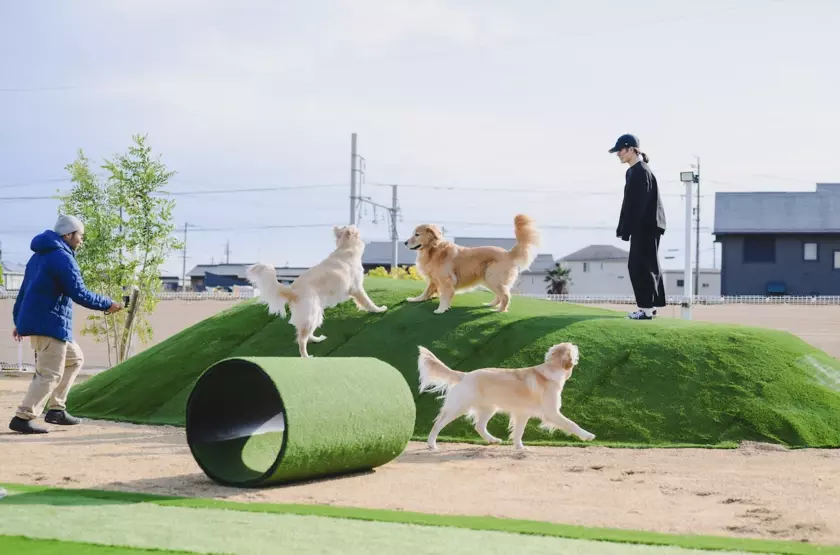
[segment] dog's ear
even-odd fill
[[[344,230],[344,226],[334,226],[333,231],[336,239],[340,238],[341,235]]]
[[[432,224],[427,226],[426,231],[436,240],[441,240],[443,237],[442,231],[436,225]]]

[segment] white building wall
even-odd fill
[[[565,265],[571,269],[570,277],[572,282],[569,288],[569,294],[576,295],[632,295],[633,292],[628,273],[626,260],[609,260],[611,261],[565,262],[561,261],[561,265]]]
[[[538,295],[547,294],[547,288],[549,283],[544,280],[548,274],[546,273],[541,273],[537,274],[521,274],[510,291],[515,294]]]
[[[701,296],[720,296],[721,292],[721,275],[719,270],[705,270],[701,269],[696,295]],[[684,270],[665,270],[663,274],[665,278],[665,282],[664,286],[666,295],[684,295],[684,289],[683,284],[684,274]],[[692,288],[693,286],[693,276],[692,278]]]

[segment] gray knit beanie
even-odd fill
[[[68,234],[78,231],[84,232],[84,224],[77,218],[70,215],[60,215],[55,225],[54,230],[57,234],[62,236]]]

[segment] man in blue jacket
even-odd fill
[[[66,412],[66,398],[83,364],[83,353],[72,337],[72,320],[73,302],[92,310],[99,310],[110,314],[123,309],[122,304],[91,292],[85,286],[74,254],[83,242],[84,228],[83,223],[73,216],[61,215],[54,228],[37,235],[29,246],[34,253],[27,264],[22,285],[13,308],[14,329],[13,336],[17,342],[28,336],[36,355],[35,375],[23,400],[9,426],[11,430],[21,433],[47,433],[46,429],[32,423],[40,416],[45,406],[48,410],[44,421],[58,425],[74,425],[81,422]]]

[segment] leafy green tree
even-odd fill
[[[90,163],[80,148],[77,160],[66,166],[74,185],[69,193],[60,197],[60,212],[78,217],[85,223],[85,240],[77,257],[82,274],[89,289],[119,300],[130,295],[135,288],[138,292],[136,307],[110,315],[100,314],[90,315],[82,333],[91,335],[98,341],[106,341],[118,364],[127,358],[134,334],[146,344],[152,337],[153,331],[147,318],[157,305],[157,292],[161,290],[160,269],[170,253],[182,247],[174,235],[173,211],[175,202],[165,197],[165,187],[174,172],[168,171],[158,158],[153,158],[145,136],[135,135],[127,153],[117,154],[100,166],[105,172],[103,180],[91,170]]]

